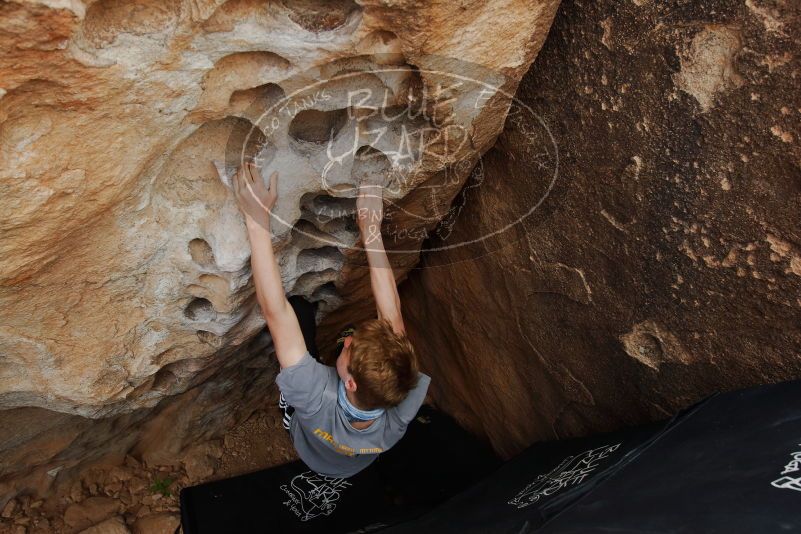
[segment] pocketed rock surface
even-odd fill
[[[467,177],[472,162],[492,145],[502,128],[509,101],[545,39],[558,2],[505,0],[454,3],[353,1],[260,2],[248,0],[70,0],[55,2],[14,0],[0,4],[0,204],[3,208],[0,247],[0,505],[22,495],[44,495],[89,464],[132,455],[149,465],[172,465],[193,445],[219,439],[274,397],[277,366],[254,296],[245,226],[224,179],[245,159],[281,173],[274,242],[286,290],[320,303],[320,317],[335,311],[358,321],[370,288],[354,224],[355,186],[366,179],[384,184],[397,232],[389,245],[403,252],[393,256],[399,279],[416,263],[424,232],[434,227]],[[453,74],[464,76],[469,83],[453,84]],[[329,324],[320,336],[336,335]]]

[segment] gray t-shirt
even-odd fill
[[[276,382],[287,403],[295,409],[290,426],[290,434],[299,456],[309,468],[321,475],[342,478],[354,475],[372,463],[380,453],[389,449],[403,436],[409,423],[413,420],[424,400],[431,378],[420,372],[417,385],[399,405],[388,409],[366,429],[358,430],[351,426],[337,400],[339,377],[335,368],[317,362],[307,352],[297,364],[282,369],[276,378]]]

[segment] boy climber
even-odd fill
[[[273,171],[267,190],[258,168],[246,162],[231,179],[236,201],[245,218],[252,251],[251,260],[257,298],[271,334],[281,370],[275,380],[281,392],[280,406],[285,409],[285,421],[298,454],[308,467],[321,475],[340,478],[350,477],[365,468],[401,438],[423,402],[430,382],[430,377],[418,371],[414,350],[405,334],[396,284],[383,244],[380,229],[383,216],[383,201],[380,186],[360,186],[357,202],[357,219],[369,266],[371,284],[379,317],[359,325],[352,334],[345,337],[335,367],[325,366],[314,358],[314,319],[312,305],[294,296],[291,303],[286,298],[271,243],[270,215],[277,199],[278,173]]]

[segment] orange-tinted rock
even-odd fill
[[[89,497],[79,503],[72,504],[66,510],[64,517],[64,521],[67,526],[74,531],[79,531],[102,522],[109,518],[120,510],[120,505],[116,500],[106,497]]]
[[[524,113],[511,114],[497,143],[484,157],[481,178],[468,183],[462,208],[448,238],[429,243],[431,249],[477,240],[471,245],[427,253],[402,290],[404,313],[426,369],[433,375],[432,391],[437,403],[509,456],[534,441],[586,434],[665,417],[715,391],[801,377],[801,278],[793,265],[801,263],[801,121],[799,9],[791,4],[757,0],[746,2],[717,1],[692,4],[677,2],[563,2],[545,46],[517,92]],[[532,214],[512,224],[535,206]]]
[[[81,531],[80,534],[130,534],[130,531],[121,517],[113,517],[86,529]]]
[[[139,518],[133,525],[133,534],[173,534],[181,522],[178,514],[166,513],[158,513]]]

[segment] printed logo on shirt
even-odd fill
[[[332,445],[335,451],[341,454],[349,456],[353,456],[356,454],[378,454],[384,451],[382,448],[363,448],[355,449],[349,446],[336,442],[331,434],[319,428],[316,428],[313,433],[315,436]]]

